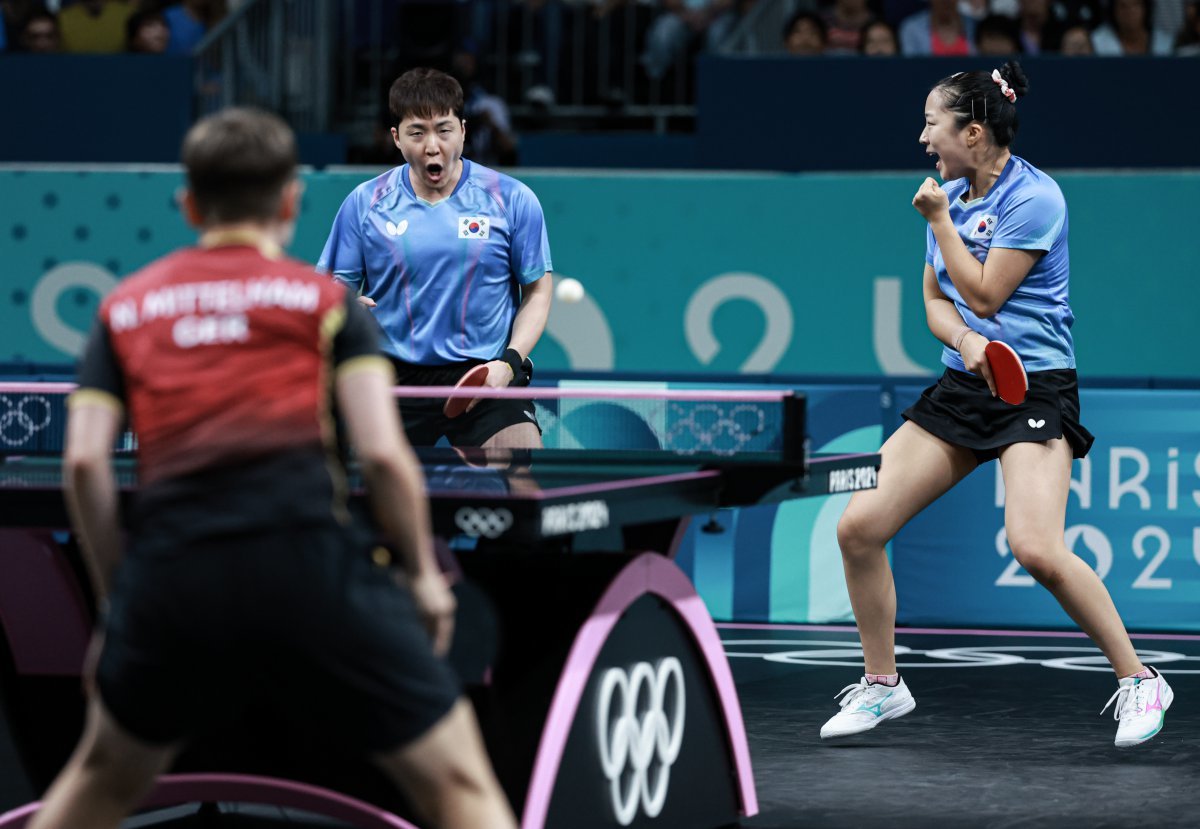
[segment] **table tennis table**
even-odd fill
[[[458,590],[460,611],[451,659],[475,703],[490,754],[524,829],[634,826],[719,827],[757,813],[757,798],[747,741],[733,680],[712,619],[674,555],[691,518],[720,510],[873,488],[881,461],[877,454],[809,455],[803,440],[803,397],[796,396],[786,438],[769,451],[728,453],[556,448],[503,452],[432,447],[417,450],[425,472],[434,527]],[[60,458],[52,454],[5,458],[0,470],[0,618],[7,646],[2,676],[12,729],[32,783],[40,788],[65,758],[78,732],[78,674],[94,615],[62,501]],[[320,792],[329,793],[328,814],[335,814],[332,791],[363,806],[360,825],[411,825],[381,822],[371,809],[403,813],[406,808],[369,768],[320,755],[304,766],[295,747],[268,756],[244,743],[240,723],[213,744],[194,747],[181,758],[176,773],[220,770],[261,782],[253,797],[283,805],[298,803],[287,779],[308,784],[306,807],[322,812]],[[117,460],[118,478],[126,498],[137,489],[133,460]],[[229,778],[201,790],[212,801],[231,799]],[[50,690],[54,680],[66,681],[73,691]]]

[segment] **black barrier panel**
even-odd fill
[[[735,822],[738,811],[736,780],[723,715],[704,659],[676,612],[659,597],[645,595],[628,608],[609,634],[589,678],[567,740],[545,825],[549,828],[592,829],[606,827],[719,827]]]
[[[6,128],[0,131],[0,160],[8,162],[136,162],[177,163],[183,135],[192,122],[192,63],[190,58],[169,56],[9,55],[0,60],[0,110],[8,114]]]
[[[1004,58],[741,58],[701,57],[699,69],[697,163],[704,168],[779,170],[927,170],[936,177],[933,164],[917,141],[923,126],[923,106],[929,90],[939,80],[958,71],[999,69]],[[1200,88],[1200,60],[1185,58],[1073,58],[1046,56],[1021,59],[1030,81],[1030,95],[1019,100],[1020,127],[1013,151],[1042,169],[1069,168],[1193,167],[1200,165],[1200,112],[1193,90]]]

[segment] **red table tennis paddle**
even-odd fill
[[[1000,341],[992,340],[985,347],[985,355],[988,361],[998,396],[1004,401],[1013,405],[1019,405],[1024,401],[1028,390],[1028,377],[1019,356],[1011,347]]]
[[[455,388],[479,387],[485,384],[490,371],[485,363],[471,368],[456,384]],[[464,396],[460,397],[448,397],[443,407],[443,414],[449,418],[456,418],[465,412],[476,399]]]

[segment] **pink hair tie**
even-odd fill
[[[1015,104],[1017,99],[1017,94],[1009,85],[1006,80],[1002,77],[999,70],[993,70],[991,77],[996,84],[1000,86],[1001,94],[1007,98],[1011,103]]]

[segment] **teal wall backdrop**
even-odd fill
[[[912,376],[937,372],[939,348],[925,329],[920,294],[925,225],[909,204],[923,174],[523,174],[545,207],[557,271],[583,280],[590,293],[583,303],[556,306],[536,358],[541,368],[654,373],[682,384],[738,374],[859,376],[861,382],[802,386],[809,397],[809,434],[816,451],[873,451],[896,424],[897,413],[920,389]],[[1150,377],[1192,386],[1197,378],[1192,341],[1200,295],[1200,235],[1191,230],[1200,196],[1200,172],[1127,174],[1070,173],[1059,176],[1071,211],[1075,328],[1083,378],[1119,377],[1142,390],[1084,389],[1084,421],[1099,437],[1089,462],[1077,463],[1067,542],[1104,577],[1131,627],[1200,630],[1200,391],[1146,390]],[[0,362],[67,363],[78,353],[97,303],[121,276],[193,238],[174,203],[180,171],[164,167],[136,170],[0,169]],[[679,557],[718,619],[809,622],[845,621],[851,617],[834,532],[846,495],[721,514],[722,533],[689,532]],[[920,624],[1058,626],[1070,622],[1008,557],[994,472],[989,466],[904,528],[891,550],[901,596],[900,621]],[[314,261],[338,206],[353,187],[376,170],[310,172],[293,254]]]
[[[584,303],[555,306],[549,332],[535,355],[542,367],[627,371],[816,374],[869,376],[931,374],[938,370],[939,349],[925,328],[920,293],[925,225],[909,204],[925,173],[855,174],[710,174],[521,172],[545,206],[556,270],[582,280],[589,290]],[[181,175],[172,166],[132,170],[93,167],[85,169],[0,169],[0,362],[65,363],[76,355],[99,297],[121,276],[193,238],[173,202]],[[1058,177],[1068,200],[1071,224],[1072,292],[1080,367],[1085,376],[1196,377],[1191,334],[1200,300],[1200,236],[1192,228],[1200,195],[1200,171],[1144,173],[1062,173]],[[306,198],[292,254],[314,261],[342,197],[375,170],[331,170],[306,174]]]

